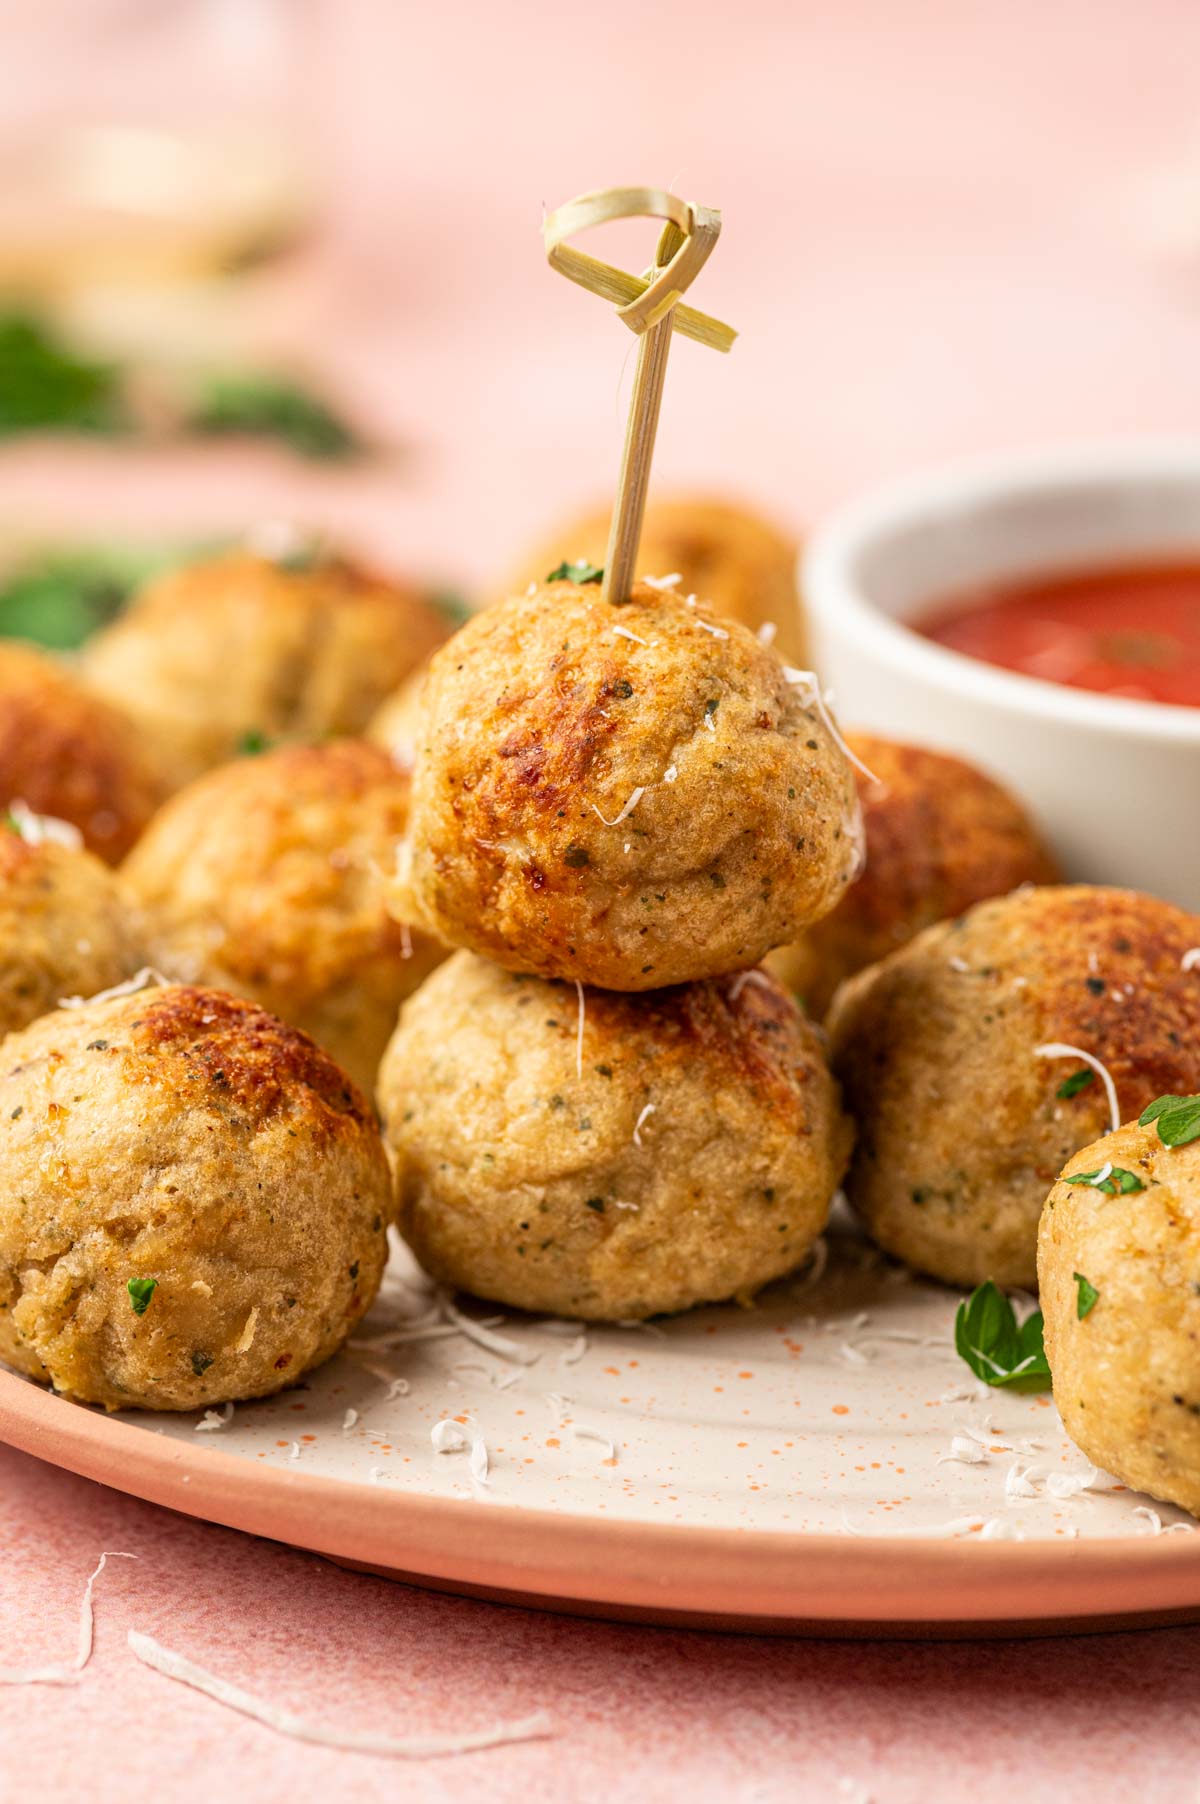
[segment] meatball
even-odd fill
[[[1048,1198],[1040,1224],[1038,1261],[1046,1345],[1056,1402],[1066,1431],[1091,1461],[1132,1487],[1200,1514],[1200,1142],[1167,1149],[1154,1126],[1132,1124],[1106,1136],[1074,1156]]]
[[[649,989],[750,966],[832,907],[857,870],[860,818],[851,771],[816,693],[736,623],[721,627],[709,610],[642,584],[618,607],[603,600],[598,587],[563,581],[497,604],[472,620],[431,662],[408,836],[401,847],[393,903],[398,916],[512,969],[624,990]]]
[[[124,714],[83,689],[71,675],[35,649],[10,641],[0,643],[0,807],[19,800],[39,814],[67,822],[78,830],[89,850],[109,863],[117,863],[134,843],[165,792],[153,755]]]
[[[423,698],[427,666],[423,665],[408,678],[382,705],[372,718],[366,730],[366,739],[386,751],[396,765],[410,771],[415,765],[423,715]]]
[[[807,660],[806,635],[796,578],[798,549],[793,539],[745,507],[708,498],[679,496],[649,503],[646,510],[638,556],[639,569],[656,578],[678,574],[681,594],[696,593],[723,617],[735,619],[754,633],[763,632],[789,662],[802,666]],[[611,504],[564,524],[544,547],[528,559],[511,583],[511,592],[520,592],[531,581],[542,583],[563,560],[585,560],[599,567],[605,563],[611,519]]]
[[[45,840],[28,840],[15,830],[0,830],[0,1037],[22,1027],[55,1008],[62,998],[89,997],[129,980],[146,961],[146,952],[134,902],[117,877],[88,852]]]
[[[371,1303],[383,1270],[391,1205],[387,1161],[369,1105],[335,1064],[306,1038],[252,1005],[216,991],[167,987],[56,1012],[5,1041],[0,1060],[0,1358],[72,1398],[116,1408],[186,1409],[273,1393],[331,1355]]]
[[[1030,1286],[1036,1281],[1036,1229],[1046,1191],[1072,1154],[1112,1123],[1105,1083],[1079,1052],[1100,1061],[1115,1085],[1121,1117],[1135,1115],[1160,1093],[1200,1090],[1200,978],[1181,961],[1200,940],[1200,919],[1159,900],[1114,888],[1075,886],[1023,890],[977,905],[959,919],[928,928],[908,945],[850,980],[835,999],[829,1022],[833,1061],[859,1132],[846,1192],[879,1244],[917,1268],[951,1283],[973,1285],[989,1277],[999,1284]],[[1039,1051],[1049,1044],[1078,1049],[1057,1057]]]
[[[231,763],[196,780],[164,806],[126,866],[124,875],[146,912],[153,964],[173,976],[222,988],[250,998],[311,1035],[369,1092],[402,1001],[445,954],[434,942],[397,924],[386,911],[382,866],[390,865],[408,814],[409,780],[378,748],[354,741],[332,741],[319,746],[288,746]]]
[[[866,868],[829,915],[806,930],[796,943],[771,955],[769,967],[802,998],[810,1014],[823,1018],[841,981],[911,940],[921,929],[1025,883],[1049,884],[1060,875],[1027,812],[1002,786],[962,759],[858,732],[847,734],[847,744],[876,781],[861,770],[856,775],[866,843]]]
[[[849,1152],[850,1132],[816,1032],[778,985],[761,971],[639,995],[591,991],[511,974],[460,951],[406,1005],[380,1071],[379,1096],[396,1169],[401,1229],[422,1264],[439,1280],[516,1307],[593,1320],[641,1318],[753,1292],[796,1266],[822,1230]]]
[[[297,565],[238,551],[167,573],[149,585],[123,616],[93,640],[85,652],[85,671],[95,690],[118,703],[170,750],[170,773],[176,785],[237,754],[247,737],[308,739],[361,732],[384,698],[448,635],[445,619],[421,594],[364,572],[339,558],[316,556]]]

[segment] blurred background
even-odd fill
[[[1192,0],[1007,0],[1006,4],[909,0],[743,0],[740,5],[612,0],[602,9],[527,3],[426,6],[368,0],[2,0],[4,71],[0,147],[0,549],[32,538],[201,538],[281,515],[330,529],[390,563],[469,588],[487,584],[556,513],[605,494],[616,475],[634,342],[605,304],[550,273],[541,250],[541,212],[583,189],[626,182],[661,184],[724,211],[725,235],[691,298],[741,332],[729,358],[676,341],[655,466],[660,487],[699,486],[757,502],[799,530],[870,481],[964,453],[1070,436],[1192,427],[1200,414],[1200,10]],[[650,226],[587,247],[641,268],[656,236]]]

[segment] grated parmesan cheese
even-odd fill
[[[359,1420],[359,1412],[355,1409],[351,1407],[346,1409],[343,1419],[342,1428],[343,1434],[348,1434],[353,1428]]]
[[[715,638],[726,640],[730,637],[728,631],[705,621],[697,617],[695,624]]]
[[[937,1464],[955,1462],[970,1465],[979,1465],[987,1462],[987,1455],[983,1448],[972,1439],[962,1436],[953,1436],[949,1451],[938,1456]]]
[[[1063,1042],[1051,1042],[1035,1047],[1033,1056],[1051,1058],[1074,1057],[1080,1059],[1099,1076],[1103,1084],[1110,1111],[1112,1132],[1117,1131],[1122,1126],[1115,1084],[1107,1068],[1098,1058],[1078,1047]]]
[[[1180,966],[1183,971],[1188,972],[1200,968],[1200,946],[1187,949],[1180,960]]]
[[[9,804],[6,811],[11,826],[25,843],[35,847],[45,844],[52,844],[71,850],[81,850],[84,843],[82,834],[74,825],[59,818],[35,813],[24,800],[17,798]]]
[[[232,1419],[234,1411],[234,1406],[232,1402],[226,1402],[220,1410],[212,1409],[206,1410],[201,1420],[194,1425],[194,1432],[214,1432],[224,1428]]]
[[[632,1138],[635,1146],[641,1148],[643,1144],[641,1136],[641,1128],[651,1115],[657,1111],[657,1105],[648,1102],[641,1111],[634,1126]]]
[[[757,630],[757,636],[759,643],[765,647],[770,647],[774,642],[777,635],[777,628],[776,623],[767,620]]]
[[[619,626],[613,629],[614,636],[618,636],[642,646],[648,648],[648,642],[624,626]]]
[[[841,734],[830,712],[816,672],[800,670],[785,664],[784,669],[785,678],[793,687],[805,692],[801,698],[804,703],[811,702],[816,709],[828,733],[852,765],[878,787],[884,787],[878,777],[853,752]]]
[[[560,1357],[560,1364],[567,1365],[573,1365],[579,1363],[588,1351],[588,1338],[586,1333],[580,1333],[574,1342]]]
[[[677,780],[678,774],[678,768],[673,762],[664,773],[662,781],[667,784],[672,784]]]
[[[172,981],[153,968],[148,966],[141,968],[133,977],[89,997],[76,996],[60,998],[59,1008],[76,1008],[85,1006],[90,1003],[101,1003],[135,994],[152,984],[167,985]]]
[[[198,1666],[144,1634],[131,1629],[127,1644],[138,1661],[289,1738],[316,1745],[392,1758],[413,1759],[444,1757],[548,1737],[554,1733],[550,1719],[543,1713],[489,1729],[456,1735],[395,1738],[374,1733],[319,1725],[304,1716],[261,1699]]]
[[[467,1451],[469,1455],[469,1469],[473,1481],[482,1487],[489,1484],[489,1458],[486,1444],[477,1426],[469,1421],[464,1425],[446,1417],[431,1427],[431,1443],[438,1454]]]
[[[645,786],[639,786],[634,789],[616,817],[610,820],[606,817],[594,802],[590,806],[605,826],[614,827],[624,821],[635,809],[645,792]]]
[[[500,1317],[478,1322],[459,1311],[447,1293],[442,1293],[440,1306],[449,1324],[468,1339],[499,1357],[523,1365],[534,1365],[540,1357],[538,1353],[524,1347],[512,1340],[491,1332],[492,1323],[505,1320]]]
[[[661,592],[669,590],[675,587],[682,581],[681,573],[672,573],[661,577],[644,576],[640,579],[648,586]]]
[[[0,1668],[0,1684],[18,1685],[39,1683],[56,1684],[69,1684],[77,1682],[78,1676],[88,1664],[93,1649],[94,1633],[93,1593],[96,1582],[110,1558],[139,1559],[137,1555],[121,1552],[105,1552],[87,1580],[80,1606],[77,1647],[73,1660],[62,1666],[18,1668]]]
[[[235,1351],[239,1354],[243,1354],[249,1350],[254,1340],[260,1309],[256,1306],[251,1309],[238,1340],[235,1345]]]

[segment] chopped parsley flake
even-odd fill
[[[1068,1184],[1090,1187],[1110,1195],[1135,1193],[1145,1190],[1146,1186],[1138,1175],[1125,1168],[1115,1167],[1100,1167],[1093,1171],[1076,1173],[1068,1176]]]
[[[1089,1068],[1084,1067],[1078,1070],[1067,1077],[1057,1088],[1056,1095],[1059,1099],[1070,1099],[1085,1088],[1095,1082],[1095,1073]]]
[[[237,745],[237,752],[239,756],[257,756],[268,750],[272,743],[269,737],[259,729],[249,729],[240,736]]]
[[[1200,1139],[1200,1095],[1184,1096],[1167,1095],[1158,1098],[1145,1109],[1139,1118],[1139,1125],[1157,1124],[1160,1140],[1165,1147],[1178,1147]]]
[[[157,1280],[133,1278],[128,1281],[127,1289],[133,1311],[136,1315],[141,1316],[146,1312],[157,1285]]]
[[[1037,1309],[1019,1326],[1010,1300],[990,1279],[978,1287],[958,1308],[955,1321],[955,1348],[977,1378],[991,1386],[1030,1390],[1047,1389],[1050,1374],[1043,1344],[1043,1313]]]
[[[564,561],[547,575],[545,580],[549,582],[566,581],[579,585],[598,584],[603,580],[604,570],[586,561],[571,562]]]
[[[1081,1321],[1087,1317],[1097,1302],[1099,1293],[1086,1277],[1078,1272],[1074,1272],[1073,1277],[1077,1285],[1077,1318]]]

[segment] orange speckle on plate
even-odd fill
[[[736,1445],[740,1448],[746,1448],[749,1444],[745,1441],[739,1441]]]
[[[739,1379],[744,1380],[752,1379],[754,1375],[752,1371],[739,1371],[737,1375]]]
[[[840,1404],[832,1406],[832,1413],[839,1415],[847,1415],[849,1411],[848,1405]]]
[[[612,1366],[606,1366],[604,1369],[605,1373],[611,1375],[616,1376],[620,1376],[619,1368]]]
[[[313,1434],[309,1433],[304,1433],[300,1438],[302,1442],[309,1443],[314,1443],[317,1437]]]
[[[552,1448],[556,1448],[560,1446],[562,1441],[557,1437],[551,1436],[546,1439],[545,1446]]]

